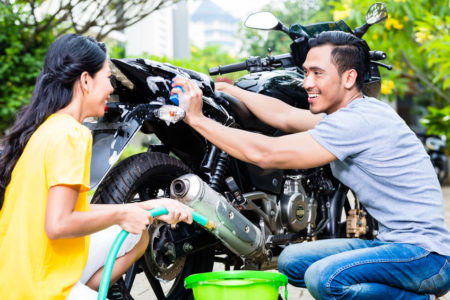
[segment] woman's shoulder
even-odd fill
[[[68,138],[75,141],[90,140],[92,137],[90,130],[85,126],[77,121],[69,115],[65,114],[53,114],[49,116],[41,126],[42,134],[51,136],[53,140],[65,139]]]

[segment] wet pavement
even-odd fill
[[[144,274],[142,273],[137,275],[134,285],[131,293],[135,300],[157,300]],[[310,295],[306,289],[296,288],[289,285],[288,288],[288,300],[313,300],[314,298]],[[447,187],[443,187],[444,203],[445,217],[445,221],[448,228],[450,228],[450,186],[445,186]],[[223,271],[223,264],[217,264],[213,271]],[[440,297],[440,300],[450,300],[450,293],[448,293],[444,296]]]

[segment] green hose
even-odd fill
[[[129,233],[124,230],[122,230],[117,237],[114,242],[108,255],[103,271],[97,299],[102,300],[106,299],[107,294],[110,282],[111,273],[119,250],[123,242]],[[193,220],[208,229],[214,229],[214,223],[203,216],[195,212],[192,212]],[[163,207],[152,209],[150,211],[152,217],[156,217],[162,215],[168,214],[168,210]]]

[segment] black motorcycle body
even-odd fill
[[[179,113],[169,100],[172,80],[177,75],[191,78],[203,91],[204,115],[224,125],[272,136],[285,134],[259,121],[239,100],[227,94],[215,91],[213,81],[207,75],[170,65],[143,59],[111,59],[112,81],[114,93],[103,117],[86,123],[93,133],[93,152],[91,168],[91,188],[97,188],[92,203],[127,203],[163,197],[175,197],[196,205],[200,211],[209,214],[224,226],[222,232],[209,232],[195,225],[178,224],[176,230],[160,222],[150,228],[150,244],[144,257],[127,272],[126,283],[130,289],[137,271],[142,268],[158,299],[192,299],[192,294],[184,289],[183,280],[187,275],[211,270],[214,262],[224,263],[226,269],[266,269],[275,267],[277,256],[286,244],[327,238],[350,237],[373,238],[376,234],[376,222],[363,210],[357,199],[350,200],[349,189],[332,176],[330,166],[301,170],[284,170],[266,169],[234,159],[210,143],[179,119],[171,121],[162,117]],[[251,73],[237,80],[236,85],[244,89],[277,98],[295,107],[308,109],[307,95],[302,86],[303,74],[300,68],[307,54],[307,39],[324,30],[353,31],[342,21],[303,26],[294,24],[287,32],[293,40],[290,53],[266,58],[251,57],[246,62],[217,68],[213,72],[222,73],[246,69]],[[161,143],[149,146],[148,152],[134,155],[115,165],[120,155],[138,131],[148,135],[154,134]],[[380,77],[375,58],[366,77],[364,90],[367,95],[377,96],[380,88]],[[162,282],[170,281],[172,285],[168,292],[162,290]]]
[[[417,134],[419,138],[422,142],[428,155],[430,156],[430,159],[434,168],[439,181],[442,185],[444,183],[448,175],[449,162],[447,157],[445,153],[446,143],[446,138],[443,134],[442,136],[422,134]]]

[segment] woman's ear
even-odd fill
[[[80,87],[83,94],[86,92],[87,93],[89,93],[90,87],[90,82],[91,78],[88,72],[84,71],[81,75],[79,81]]]
[[[356,80],[358,75],[355,69],[350,69],[346,71],[345,71],[343,75],[344,83],[345,88],[350,89],[354,86],[356,85]]]

